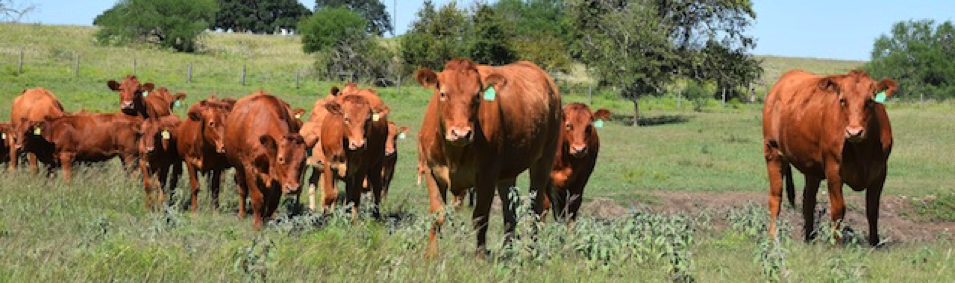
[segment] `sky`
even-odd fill
[[[929,18],[940,22],[954,19],[955,1],[943,0],[907,0],[903,1],[887,0],[853,1],[809,0],[798,1],[776,0],[753,0],[757,18],[749,33],[758,39],[754,54],[766,55],[854,60],[868,60],[874,40],[881,35],[888,33],[893,23],[904,20]],[[14,0],[19,3],[32,3],[38,5],[38,10],[24,18],[23,22],[31,23],[77,25],[91,25],[93,18],[114,4],[116,0]],[[407,30],[422,2],[415,0],[382,0],[388,8],[388,12],[394,16],[397,2],[396,32],[401,35]],[[314,0],[298,0],[309,8],[314,8]],[[473,0],[457,1],[459,6],[468,7],[472,5]],[[439,6],[455,0],[434,0],[435,5]]]

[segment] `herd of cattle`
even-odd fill
[[[2,159],[15,171],[21,154],[26,154],[32,170],[39,171],[39,161],[50,171],[62,167],[62,175],[69,181],[74,163],[102,162],[119,156],[130,174],[138,162],[142,175],[147,209],[165,203],[166,193],[175,189],[185,163],[190,182],[192,211],[198,210],[199,174],[206,176],[213,207],[217,207],[223,171],[234,167],[239,201],[238,216],[244,218],[246,199],[250,197],[256,230],[275,212],[283,194],[300,195],[306,169],[313,168],[308,180],[310,210],[327,212],[343,200],[356,212],[363,192],[371,192],[376,208],[388,192],[398,155],[395,143],[409,131],[387,120],[391,110],[373,89],[361,89],[351,82],[340,89],[334,86],[328,95],[316,101],[306,122],[300,118],[305,112],[262,90],[236,100],[212,96],[190,106],[185,119],[178,118],[171,110],[187,97],[127,76],[122,82],[108,81],[108,87],[120,95],[120,113],[68,113],[52,93],[44,88],[27,89],[13,101],[10,123],[0,123]],[[611,117],[606,109],[592,111],[580,102],[562,106],[559,90],[549,76],[530,61],[501,66],[478,65],[464,58],[449,61],[441,73],[421,68],[415,75],[417,82],[433,91],[418,134],[418,174],[427,184],[431,212],[436,215],[430,234],[428,254],[437,252],[437,238],[444,220],[448,190],[458,208],[469,191],[473,194],[473,218],[479,252],[485,252],[488,217],[495,192],[502,202],[506,235],[513,235],[517,215],[507,193],[521,173],[529,171],[533,209],[543,220],[552,208],[555,219],[574,221],[581,204],[584,188],[595,165],[600,145],[596,130]],[[803,210],[807,223],[813,223],[815,196],[822,179],[827,179],[833,222],[843,219],[845,208],[841,190],[843,182],[858,190],[866,189],[871,244],[877,244],[878,207],[892,140],[888,117],[881,102],[898,88],[893,80],[874,81],[861,70],[842,75],[821,76],[795,70],[784,75],[767,95],[764,112],[764,149],[770,181],[771,233],[773,237],[785,179],[790,203],[795,204],[791,165],[803,172],[806,179]],[[345,183],[345,196],[340,199],[336,185],[339,180]],[[807,224],[806,238],[812,238],[812,226]]]

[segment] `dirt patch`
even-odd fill
[[[581,212],[583,216],[602,218],[618,217],[632,211],[643,211],[659,213],[696,213],[702,211],[712,211],[715,228],[722,229],[728,226],[725,219],[726,211],[749,204],[766,207],[767,197],[764,193],[742,192],[657,192],[649,192],[649,201],[618,202],[605,198],[591,198],[582,205]],[[929,222],[912,220],[915,211],[911,197],[883,196],[880,207],[879,229],[881,237],[891,243],[933,241],[943,237],[950,237],[955,231],[955,222]],[[868,223],[865,213],[865,199],[861,196],[846,196],[847,208],[844,224],[858,232],[867,233]],[[785,201],[781,217],[793,225],[792,238],[803,239],[804,222],[801,211],[801,199],[797,195],[797,208],[792,208]],[[816,217],[826,219],[830,218],[828,200],[824,193],[820,193]]]

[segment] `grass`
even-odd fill
[[[200,192],[201,209],[197,216],[178,208],[187,199],[182,179],[175,204],[161,213],[143,210],[141,182],[122,173],[117,161],[79,171],[71,183],[38,177],[24,171],[0,173],[0,281],[256,281],[265,278],[271,281],[510,281],[666,281],[692,278],[704,282],[799,281],[951,281],[955,276],[951,239],[896,244],[877,250],[853,244],[843,247],[784,238],[778,247],[765,240],[766,210],[760,205],[673,215],[648,213],[636,210],[614,218],[598,219],[585,214],[572,232],[550,221],[539,228],[538,240],[532,242],[533,216],[523,214],[518,231],[522,237],[509,247],[501,246],[500,212],[494,209],[489,240],[495,256],[488,260],[475,260],[469,212],[457,213],[443,232],[440,257],[426,262],[422,257],[430,221],[425,189],[414,185],[417,146],[413,138],[398,142],[401,155],[392,189],[382,211],[389,215],[384,222],[364,219],[353,224],[340,214],[326,218],[310,215],[290,218],[284,214],[263,232],[251,231],[251,221],[235,219],[237,200],[232,177],[226,177],[219,211],[210,211],[207,191]],[[106,80],[122,78],[132,70],[132,60],[136,57],[138,77],[188,94],[187,104],[203,99],[212,92],[221,97],[239,97],[263,88],[306,110],[336,82],[321,81],[309,72],[312,59],[301,52],[296,38],[215,33],[205,38],[201,54],[180,54],[158,49],[96,46],[92,41],[93,28],[0,24],[0,105],[7,105],[26,87],[44,86],[54,91],[68,110],[116,111],[117,99],[105,86]],[[605,91],[594,94],[594,108],[611,108],[615,118],[599,131],[603,142],[600,159],[587,189],[587,198],[610,198],[620,204],[659,203],[652,192],[764,192],[768,186],[761,152],[761,105],[709,103],[698,113],[684,100],[680,109],[672,96],[641,100],[643,119],[654,125],[635,128],[624,125],[632,106]],[[890,101],[888,105],[897,142],[891,160],[885,195],[942,196],[927,206],[932,215],[951,213],[950,198],[944,196],[954,188],[955,168],[949,164],[955,156],[955,125],[950,120],[951,103],[937,102],[922,107]],[[399,95],[394,88],[380,88],[381,95],[393,110],[389,118],[417,133],[429,92],[421,87],[406,85]],[[820,72],[843,72],[860,62],[766,57],[766,71],[799,68]],[[564,91],[564,102],[589,100],[584,92]],[[16,64],[20,49],[25,50],[25,73],[16,75]],[[81,56],[81,72],[76,78],[72,75],[73,53]],[[185,69],[192,62],[194,81],[185,83]],[[239,85],[242,66],[247,66],[247,85]],[[295,70],[302,69],[301,88],[295,88]],[[9,107],[0,107],[0,121],[9,118]],[[526,188],[526,178],[519,178],[518,188]],[[865,213],[860,209],[850,209],[849,213]]]

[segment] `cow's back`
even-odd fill
[[[292,122],[293,117],[281,100],[265,93],[258,92],[240,99],[235,104],[226,121],[224,139],[226,150],[226,155],[230,163],[236,166],[244,166],[243,161],[250,162],[256,158],[261,151],[260,136],[269,135],[278,140],[285,133],[294,132]]]
[[[49,139],[55,146],[57,152],[69,151],[76,154],[76,160],[91,161],[99,161],[106,160],[123,153],[134,154],[138,148],[138,137],[137,130],[142,122],[142,118],[120,114],[111,114],[94,114],[65,116],[52,120],[52,134]]]
[[[55,118],[64,115],[64,108],[56,97],[49,91],[43,88],[26,89],[23,94],[14,99],[11,114],[11,124],[18,124],[23,119],[30,121],[43,121],[45,117]]]

